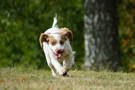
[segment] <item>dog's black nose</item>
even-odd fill
[[[61,52],[61,50],[58,50],[57,53],[60,54]]]

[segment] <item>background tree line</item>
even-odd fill
[[[12,67],[14,66],[23,67],[44,68],[48,67],[46,63],[42,48],[40,47],[39,40],[40,33],[44,32],[47,29],[51,27],[55,13],[57,13],[58,17],[58,26],[61,27],[68,27],[73,32],[74,36],[74,40],[71,44],[73,48],[76,52],[75,59],[76,62],[74,67],[78,69],[82,69],[84,64],[85,49],[84,40],[84,1],[82,0],[70,0],[66,1],[62,0],[52,0],[54,1],[48,0],[15,0],[1,0],[0,3],[0,68],[9,66]],[[135,68],[135,37],[134,39],[135,31],[135,1],[133,0],[120,0],[116,2],[117,9],[118,23],[119,38],[121,50],[121,60],[122,66],[125,71],[133,71]]]

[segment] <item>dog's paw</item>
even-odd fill
[[[62,76],[66,76],[67,74],[67,73],[66,69],[62,68],[59,70],[59,75]]]
[[[69,75],[68,76],[67,72],[66,72],[62,75],[68,77]]]

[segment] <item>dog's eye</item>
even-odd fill
[[[64,41],[61,40],[60,43],[62,46],[64,43]]]

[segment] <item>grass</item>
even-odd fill
[[[0,70],[0,90],[98,90],[96,89],[105,90],[135,90],[135,73],[130,73],[116,72],[109,72],[105,71],[99,72],[91,71],[87,72],[83,71],[79,71],[75,70],[76,71],[70,71],[69,74],[71,76],[67,77],[59,77],[61,76],[56,77],[52,77],[50,71],[40,70],[30,69],[26,69],[8,68],[4,68]]]

